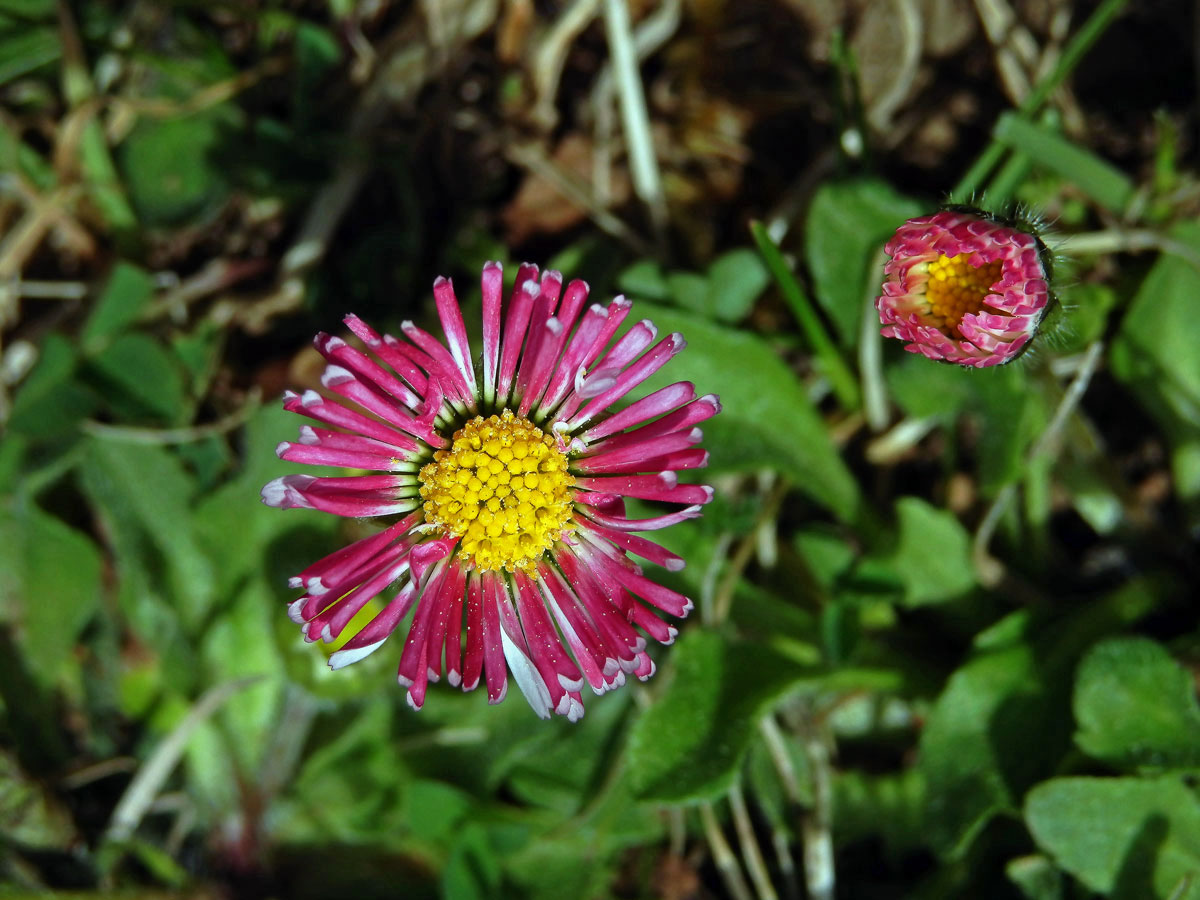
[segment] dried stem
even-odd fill
[[[1089,346],[1070,385],[1065,392],[1051,421],[1027,454],[1026,463],[1030,464],[1044,456],[1051,459],[1058,454],[1062,434],[1071,415],[1076,410],[1100,363],[1104,348],[1104,341],[1096,340]],[[1004,572],[1003,564],[989,554],[988,547],[998,524],[1016,492],[1016,485],[1010,483],[999,492],[977,529],[973,543],[974,564],[981,581],[985,586],[994,586],[1002,579]]]
[[[757,840],[740,785],[735,784],[730,790],[728,795],[735,829],[737,833],[745,864],[760,900],[779,900],[771,882],[760,847]]]
[[[604,14],[606,29],[621,108],[625,139],[630,161],[634,190],[647,206],[656,235],[661,241],[664,237],[668,218],[665,195],[650,129],[650,124],[626,0],[604,0]]]
[[[736,900],[752,900],[752,896],[735,856],[726,840],[717,820],[711,803],[705,802],[700,805],[699,809],[707,841],[715,864],[729,894]]]
[[[809,709],[805,707],[801,736],[803,749],[810,769],[813,797],[811,808],[801,821],[806,886],[810,900],[833,900],[835,889],[835,869],[832,833],[832,770],[829,748]]]

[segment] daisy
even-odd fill
[[[398,629],[404,634],[398,676],[413,709],[423,706],[428,684],[441,678],[468,692],[484,681],[491,704],[505,699],[509,673],[538,716],[582,717],[584,684],[598,694],[622,685],[629,674],[644,680],[655,672],[645,636],[670,644],[678,630],[663,617],[686,617],[692,601],[646,576],[634,557],[676,572],[685,560],[635,532],[658,530],[697,516],[714,494],[711,487],[680,482],[677,473],[707,465],[698,425],[721,410],[716,395],[697,396],[692,383],[673,383],[619,409],[615,405],[685,348],[677,332],[659,340],[653,323],[644,319],[616,337],[632,306],[623,298],[587,307],[588,285],[577,279],[563,288],[561,274],[524,264],[502,315],[502,266],[489,262],[482,271],[482,355],[477,365],[452,283],[439,277],[432,286],[445,342],[406,320],[400,337],[381,335],[352,314],[344,322],[368,352],[328,334],[318,334],[314,345],[328,362],[321,384],[343,403],[315,391],[285,394],[284,407],[319,423],[301,426],[299,441],[280,443],[276,454],[292,462],[357,469],[377,473],[337,477],[289,474],[263,487],[263,503],[278,508],[313,508],[341,516],[393,518],[387,527],[318,561],[290,580],[303,594],[288,607],[307,641],[344,641],[328,661],[337,670],[374,652]],[[629,519],[625,498],[677,505],[650,518]],[[357,615],[373,598],[396,589],[371,617]]]
[[[884,248],[891,258],[884,270],[887,276],[876,304],[883,326],[881,334],[908,342],[905,349],[933,359],[979,368],[1009,363],[1024,351],[1037,330],[1050,303],[1048,251],[1037,235],[973,209],[957,207],[906,221]]]

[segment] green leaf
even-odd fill
[[[979,373],[975,370],[952,365],[931,365],[926,358],[913,354],[905,353],[886,369],[885,376],[889,389],[899,406],[910,416],[917,418],[940,416],[947,419],[969,405],[975,392],[975,381]]]
[[[661,302],[670,300],[672,293],[660,264],[651,260],[642,260],[634,263],[619,274],[616,286],[623,292],[635,298]]]
[[[78,383],[75,378],[77,359],[75,350],[69,342],[57,334],[50,334],[43,343],[39,360],[15,396],[8,426],[11,430],[38,440],[60,438],[74,432],[81,420],[91,414],[97,405],[97,399],[94,394]]]
[[[56,29],[49,27],[34,27],[24,26],[0,31],[0,85],[4,85],[60,58],[61,46]]]
[[[215,574],[213,566],[196,539],[191,511],[195,488],[189,476],[171,453],[159,447],[92,438],[85,462],[94,477],[105,481],[103,494],[114,505],[119,502],[122,508],[110,508],[110,513],[135,520],[147,543],[158,551],[168,579],[171,607],[177,609],[187,627],[196,628],[203,622],[215,598]]]
[[[934,507],[918,497],[902,497],[897,502],[899,545],[886,561],[889,568],[898,575],[904,586],[904,605],[912,607],[951,600],[970,591],[976,583],[971,557],[970,536],[954,514]]]
[[[93,347],[98,340],[113,337],[135,321],[154,293],[154,283],[149,273],[137,266],[121,261],[115,266],[103,291],[98,298],[92,312],[83,328],[82,337],[84,344]]]
[[[1051,779],[1030,791],[1025,803],[1025,820],[1037,845],[1089,889],[1118,900],[1198,900],[1200,896],[1200,798],[1180,778],[1168,776],[1156,778],[1098,778],[1080,777]]]
[[[1164,254],[1152,267],[1126,312],[1111,354],[1112,369],[1117,378],[1128,385],[1165,430],[1172,445],[1177,491],[1182,498],[1200,497],[1200,477],[1192,467],[1197,449],[1196,433],[1200,428],[1200,345],[1189,338],[1200,315],[1200,273],[1189,260]],[[1170,238],[1200,254],[1200,225],[1193,222],[1179,224],[1170,231]]]
[[[442,897],[448,900],[487,900],[497,895],[501,876],[500,865],[483,829],[477,822],[468,822],[458,830],[452,849],[441,876]]]
[[[163,227],[181,224],[200,215],[218,202],[226,189],[225,175],[214,157],[227,116],[220,108],[197,114],[167,119],[142,119],[120,148],[119,161],[131,199],[142,221],[151,227]]]
[[[762,646],[730,642],[711,632],[695,630],[686,633],[672,652],[670,682],[651,707],[644,711],[632,728],[628,751],[628,777],[636,798],[664,803],[682,803],[716,798],[725,793],[733,783],[754,731],[754,724],[763,711],[800,680],[805,670]]]
[[[965,412],[978,424],[978,464],[980,480],[985,492],[990,494],[1019,478],[1023,471],[1026,450],[1035,433],[1035,415],[1044,402],[1041,392],[1030,389],[1028,372],[1021,363],[983,371],[944,364],[932,365],[922,357],[906,354],[887,371],[888,385],[900,406],[910,415],[919,418],[938,417],[949,422],[952,416]]]
[[[16,843],[28,848],[55,849],[66,852],[81,839],[74,828],[70,813],[46,787],[21,769],[18,759],[6,749],[0,749],[0,831],[8,842]]]
[[[1134,184],[1121,170],[1082,147],[1050,129],[1016,113],[1006,112],[1000,116],[993,132],[997,140],[1024,153],[1034,161],[1059,174],[1112,212],[1119,213],[1128,206],[1134,195]]]
[[[215,616],[205,631],[200,650],[206,669],[206,683],[218,683],[254,675],[276,676],[283,671],[282,657],[274,642],[268,639],[276,616],[282,612],[272,591],[263,585],[261,578],[247,583],[235,597],[222,597],[228,605],[225,611]],[[218,715],[224,729],[230,755],[238,762],[240,772],[248,774],[259,771],[264,762],[264,754],[276,731],[271,725],[278,723],[283,700],[284,683],[280,677],[269,677],[231,697]]]
[[[219,593],[233,591],[240,582],[264,570],[282,587],[288,578],[319,557],[340,547],[332,533],[341,521],[335,517],[315,511],[293,510],[282,511],[264,506],[260,498],[261,487],[273,478],[295,471],[295,465],[280,461],[274,451],[280,440],[293,437],[300,423],[295,415],[273,405],[258,409],[246,425],[241,469],[234,478],[198,500],[192,515],[196,532],[211,558],[222,561],[217,573]],[[285,534],[289,535],[288,541],[280,541]]]
[[[1063,900],[1063,875],[1048,858],[1040,854],[1033,854],[1011,860],[1005,867],[1005,873],[1011,882],[1015,884],[1027,900]]]
[[[0,507],[0,620],[18,627],[29,666],[47,687],[53,687],[84,628],[99,609],[102,589],[100,553],[91,540],[24,498],[17,498]]]
[[[924,781],[918,769],[910,767],[896,772],[877,774],[853,770],[837,772],[833,783],[835,816],[834,823],[836,840],[840,843],[881,838],[890,856],[896,857],[919,850],[924,839],[922,817],[926,794]]]
[[[847,410],[857,410],[862,403],[856,378],[836,347],[815,307],[793,272],[790,264],[761,222],[751,221],[750,227],[751,234],[766,265],[797,322],[804,337],[815,356],[818,367],[829,380],[830,385],[840,404]]]
[[[1197,702],[1193,677],[1156,642],[1142,638],[1116,638],[1097,645],[1083,660],[1078,670],[1074,699],[1074,710],[1078,728],[1075,741],[1084,752],[1120,768],[1145,771],[1200,767],[1200,706]]]
[[[927,835],[935,849],[953,856],[960,854],[995,812],[1015,810],[1019,787],[1006,777],[1005,766],[1029,753],[1026,729],[1037,729],[1048,717],[1040,711],[1046,706],[1045,689],[1038,676],[1035,658],[1030,647],[1019,645],[975,658],[954,673],[932,711],[921,737],[920,768],[930,788],[926,815]],[[1038,755],[1059,753],[1067,741],[1039,733]]]
[[[184,382],[178,363],[160,343],[146,334],[129,333],[120,335],[88,362],[87,369],[102,389],[107,403],[118,418],[135,421],[149,418],[176,423],[186,411]]]
[[[709,317],[721,321],[733,323],[744,319],[751,311],[755,302],[767,286],[770,276],[759,254],[748,248],[736,248],[721,255],[710,266],[707,272],[707,291],[704,308]]]
[[[897,192],[883,181],[868,178],[824,183],[815,193],[808,215],[804,249],[816,296],[826,315],[834,325],[842,346],[856,346],[859,341],[862,317],[868,292],[877,289],[882,281],[882,271],[871,269],[872,259],[879,249],[904,221],[923,212],[922,206],[914,200]]]
[[[853,519],[859,511],[860,498],[856,482],[830,438],[823,421],[792,372],[761,339],[751,333],[717,325],[696,316],[646,303],[637,303],[632,313],[652,319],[661,334],[679,330],[689,342],[689,346],[640,389],[639,395],[677,381],[693,381],[698,393],[719,392],[724,411],[704,425],[704,447],[712,452],[711,467],[718,470],[751,471],[764,467],[775,467],[792,479],[798,488],[844,519]]]
[[[1033,784],[1053,773],[1070,747],[1070,679],[1080,655],[1100,637],[1123,629],[1151,609],[1163,586],[1140,578],[1102,599],[1092,601],[1069,617],[1034,616],[1024,612],[1013,614],[976,637],[977,654],[952,675],[930,713],[921,736],[919,765],[927,783],[926,836],[935,850],[952,858],[961,857],[984,825],[998,812],[1015,813],[1022,794]]]

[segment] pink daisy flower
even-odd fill
[[[563,289],[561,274],[523,264],[503,317],[501,265],[489,262],[482,271],[482,359],[477,367],[451,281],[439,277],[432,287],[446,342],[406,321],[402,338],[379,334],[352,314],[344,322],[370,353],[324,333],[314,343],[328,362],[321,384],[349,406],[312,391],[285,394],[284,406],[321,424],[301,426],[299,442],[281,442],[276,453],[288,461],[368,470],[377,473],[344,477],[284,476],[263,487],[262,501],[277,508],[313,508],[346,517],[399,517],[382,530],[316,562],[290,580],[305,593],[288,607],[307,641],[341,639],[352,621],[357,630],[328,660],[337,670],[379,649],[411,612],[397,673],[412,708],[423,706],[428,683],[441,677],[468,692],[484,680],[491,704],[504,700],[509,672],[538,716],[582,717],[584,684],[598,694],[622,685],[628,674],[644,680],[655,672],[644,635],[669,644],[678,631],[660,615],[681,618],[693,607],[690,599],[651,580],[632,556],[676,572],[684,560],[635,532],[661,529],[697,515],[714,494],[709,486],[680,483],[677,473],[707,465],[698,424],[721,410],[716,395],[697,396],[692,383],[674,383],[616,411],[613,406],[685,347],[678,333],[658,341],[654,324],[644,319],[613,340],[632,305],[622,298],[587,307],[588,285],[576,279]],[[641,520],[626,516],[625,497],[681,506]],[[398,589],[371,617],[357,614],[389,586]]]
[[[883,326],[881,334],[908,342],[905,349],[935,359],[980,368],[1011,362],[1024,350],[1036,332],[1050,302],[1048,250],[1036,235],[975,210],[957,207],[904,222],[884,249],[891,258],[885,267],[886,279],[876,305]]]

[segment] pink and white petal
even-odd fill
[[[690,519],[699,518],[702,513],[701,505],[691,505],[675,512],[645,519],[629,519],[622,515],[605,514],[596,508],[587,508],[581,513],[601,526],[621,531],[647,531],[664,529]]]
[[[567,424],[569,432],[577,430],[602,412],[652,375],[686,347],[686,342],[679,333],[673,333],[646,353],[619,376],[615,385],[589,401],[584,407],[571,417]],[[559,414],[558,419],[564,419],[565,415]]]
[[[501,584],[499,576],[493,572],[485,572],[482,576],[482,617],[483,660],[489,704],[496,704],[504,701],[507,691],[507,665],[503,648],[502,629],[499,610],[500,595],[506,588]]]
[[[654,542],[628,532],[604,527],[581,516],[576,515],[575,520],[579,531],[587,531],[599,538],[655,564],[659,565],[672,572],[681,571],[686,564],[683,558]]]
[[[498,370],[501,327],[501,314],[503,283],[502,265],[498,262],[488,262],[483,268],[481,280],[483,307],[483,373],[485,398],[489,404],[494,402],[496,394],[496,381]]]
[[[459,373],[471,394],[475,394],[477,390],[472,356],[466,329],[459,303],[454,292],[452,282],[448,279],[440,276],[434,281],[433,290],[438,316],[447,340],[446,344]]]
[[[496,606],[499,615],[500,633],[504,656],[509,669],[521,692],[539,719],[548,719],[555,706],[549,687],[533,661],[516,613],[513,609],[507,585],[502,583]]]
[[[688,505],[708,503],[712,499],[713,491],[711,487],[702,485],[679,484],[674,472],[664,471],[654,475],[632,475],[583,477],[576,480],[578,489],[641,499],[680,503]]]
[[[382,646],[394,632],[411,607],[416,595],[415,584],[410,581],[397,594],[367,625],[329,657],[328,664],[331,669],[338,670],[361,660]]]
[[[589,443],[594,443],[629,428],[670,413],[691,402],[695,399],[694,385],[690,382],[677,382],[654,392],[634,402],[624,409],[605,418],[581,433],[580,438]]]

